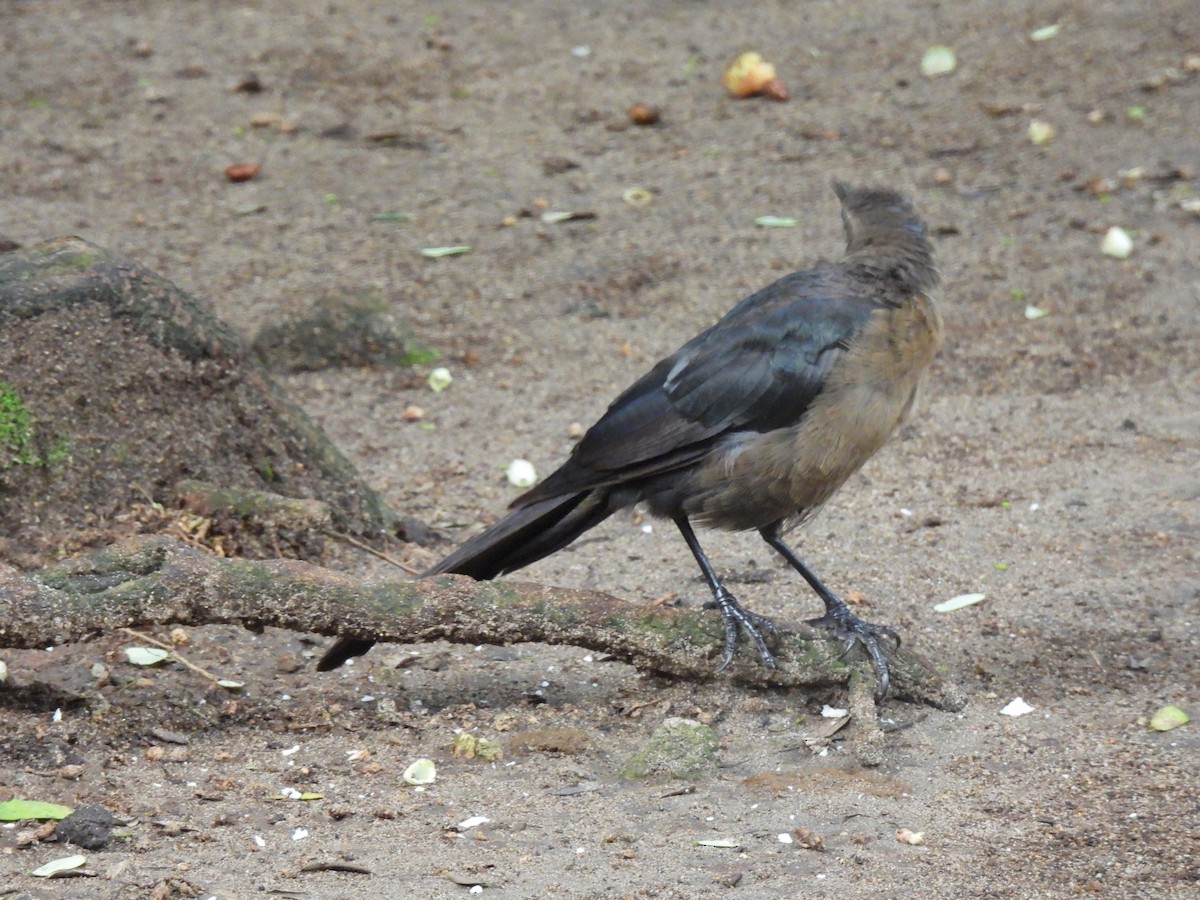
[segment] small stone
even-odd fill
[[[59,842],[68,842],[85,849],[96,850],[103,848],[108,844],[116,821],[111,812],[100,804],[91,804],[78,808],[59,823],[55,833]]]
[[[821,852],[825,849],[823,837],[811,829],[807,828],[798,828],[793,830],[791,834],[796,844],[801,848]]]
[[[264,86],[258,75],[254,73],[248,73],[234,87],[234,92],[241,93],[256,94],[263,92]]]
[[[548,176],[558,175],[570,170],[579,168],[580,164],[568,158],[562,157],[551,157],[543,160],[542,167],[543,173]]]

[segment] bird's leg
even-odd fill
[[[774,624],[768,619],[745,610],[719,579],[701,546],[688,519],[682,515],[673,519],[701,569],[703,575],[713,594],[714,600],[704,608],[718,607],[722,614],[725,633],[722,661],[717,671],[723,671],[731,665],[737,644],[739,631],[744,631],[754,643],[764,667],[775,668],[775,660],[759,630],[776,631]]]
[[[876,673],[878,682],[876,698],[881,699],[887,692],[890,680],[887,660],[878,638],[885,637],[895,641],[895,649],[900,647],[900,635],[890,627],[866,622],[854,615],[844,601],[830,590],[823,583],[782,539],[774,527],[760,531],[764,540],[783,557],[807,582],[824,602],[826,610],[823,616],[809,621],[810,624],[832,628],[845,643],[847,652],[857,644],[861,644],[869,656]]]

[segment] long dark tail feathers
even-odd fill
[[[614,510],[609,506],[607,491],[596,490],[542,499],[514,509],[501,521],[463,544],[424,574],[429,575],[446,573],[463,574],[479,580],[486,580],[524,567],[568,545],[583,533],[606,519]]]
[[[438,574],[463,574],[478,580],[487,580],[528,565],[566,546],[613,513],[606,490],[594,490],[540,500],[515,509],[495,525],[463,544],[437,564],[424,573],[423,577]],[[365,654],[373,645],[373,641],[347,636],[338,639],[318,661],[317,671],[327,671],[337,668],[351,658]]]

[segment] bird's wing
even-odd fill
[[[721,320],[662,361],[618,397],[579,442],[567,463],[513,505],[657,474],[685,466],[702,457],[715,438],[727,432],[741,430],[764,432],[796,423],[822,389],[827,372],[879,304],[854,292],[847,283],[818,269],[789,275],[743,300]]]

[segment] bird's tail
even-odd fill
[[[466,575],[478,580],[486,580],[526,566],[568,545],[583,533],[606,519],[615,510],[609,504],[606,490],[590,490],[564,496],[550,497],[517,507],[495,525],[463,544],[423,575],[449,573]]]
[[[465,543],[424,573],[422,577],[437,574],[463,574],[478,580],[487,580],[530,564],[568,545],[583,533],[601,522],[613,513],[616,507],[610,504],[607,489],[595,489],[535,501],[518,507],[493,526]],[[328,671],[339,667],[348,659],[364,654],[373,645],[372,641],[350,637],[341,637],[329,648],[317,664],[317,671]]]

